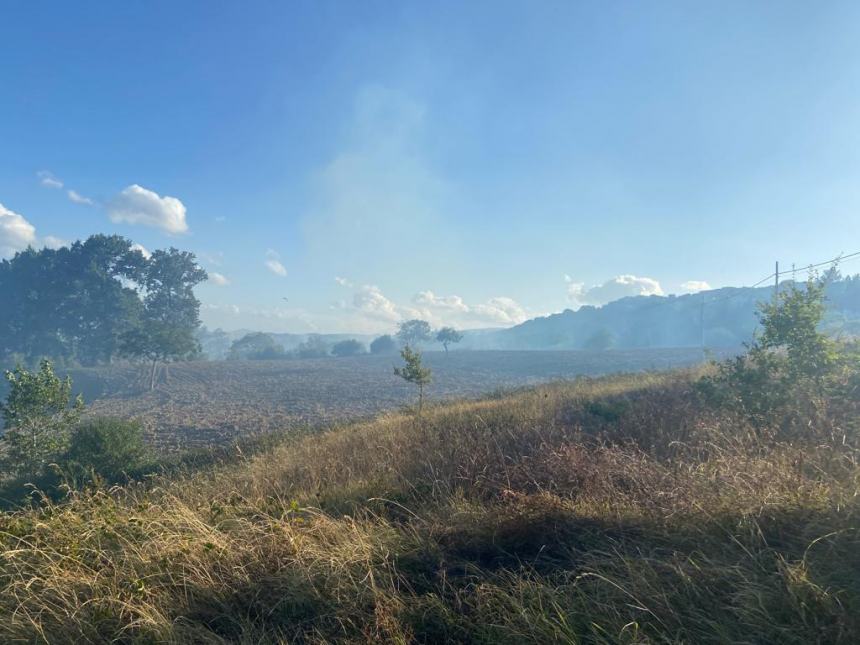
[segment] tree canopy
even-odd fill
[[[194,254],[173,248],[154,252],[148,257],[132,247],[132,241],[120,236],[95,235],[59,249],[28,249],[0,262],[0,361],[34,364],[44,356],[60,362],[90,365],[109,362],[120,355],[133,355],[155,360],[183,357],[194,353],[197,346],[194,334],[199,325],[199,302],[193,292],[195,286],[207,278],[206,272],[197,265]]]
[[[426,321],[418,319],[414,319],[400,323],[397,336],[402,345],[414,346],[432,339],[432,330],[430,324]]]
[[[333,356],[341,357],[361,355],[365,353],[365,346],[360,341],[353,339],[348,339],[335,343],[331,351]]]
[[[370,352],[373,354],[385,354],[394,353],[397,349],[397,344],[392,336],[387,334],[378,337],[371,342],[370,347]]]
[[[233,342],[226,359],[231,360],[245,359],[250,360],[261,360],[279,358],[285,356],[285,351],[282,345],[276,342],[271,335],[261,332],[251,332]]]
[[[463,334],[452,327],[444,327],[439,329],[436,335],[436,341],[442,344],[446,353],[448,352],[449,345],[459,343],[463,338]]]

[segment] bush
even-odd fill
[[[256,332],[248,334],[232,343],[227,358],[229,360],[267,360],[281,358],[285,357],[285,350],[271,335],[260,332]]]
[[[308,336],[307,340],[299,344],[295,351],[297,358],[322,358],[329,355],[329,345],[318,335],[314,334]]]
[[[824,314],[824,283],[811,278],[803,290],[791,284],[772,302],[760,305],[759,319],[763,332],[751,345],[747,354],[717,365],[716,373],[700,380],[696,386],[711,407],[743,416],[759,430],[769,429],[785,437],[797,434],[821,433],[831,429],[825,421],[827,405],[841,404],[844,397],[839,393],[857,370],[856,361],[852,361],[846,347],[840,347],[819,330]]]
[[[383,335],[372,341],[370,345],[370,352],[373,354],[392,354],[397,351],[397,345],[394,339],[391,335]]]
[[[5,372],[5,377],[9,385],[7,398],[0,406],[5,432],[2,438],[6,446],[4,460],[7,470],[26,478],[37,478],[45,472],[46,466],[56,459],[68,445],[69,430],[77,421],[84,407],[82,397],[72,399],[70,378],[61,379],[55,374],[52,362],[43,359],[38,371],[31,372],[19,366],[14,370]]]
[[[65,474],[75,483],[80,484],[95,480],[110,484],[126,482],[130,477],[143,472],[150,462],[148,452],[143,440],[143,432],[139,423],[115,418],[98,418],[86,422],[77,427],[72,434],[70,445],[61,462],[61,467]]]
[[[353,339],[349,339],[338,342],[334,345],[331,351],[332,355],[339,357],[355,356],[365,353],[365,348],[363,344],[357,340]]]

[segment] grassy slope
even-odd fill
[[[390,415],[318,436],[285,442],[265,452],[182,478],[154,482],[154,487],[101,492],[60,505],[0,517],[0,640],[243,642],[301,641],[404,642],[857,642],[860,638],[860,474],[854,453],[840,445],[767,444],[734,421],[704,416],[691,395],[688,375],[617,377],[542,387],[495,400],[450,404],[431,409],[420,424],[408,416]]]

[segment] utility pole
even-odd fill
[[[779,289],[779,263],[780,262],[776,261],[775,266],[775,274],[774,297],[775,303],[778,299]]]
[[[705,352],[705,328],[704,323],[705,301],[705,293],[703,290],[700,306],[700,315],[701,343],[702,361],[704,362],[706,357]]]

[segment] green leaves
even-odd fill
[[[400,323],[397,337],[404,345],[413,346],[430,340],[432,336],[432,330],[430,324],[426,321],[418,319],[414,319]]]
[[[9,469],[23,476],[35,477],[42,473],[47,465],[56,459],[68,446],[70,429],[79,419],[84,407],[83,398],[79,396],[72,400],[70,378],[60,379],[55,373],[51,362],[43,359],[37,372],[31,372],[18,365],[14,370],[5,372],[5,377],[9,384],[9,393],[5,403],[0,403],[0,409],[6,429],[2,440],[7,444],[5,460]]]
[[[836,343],[820,331],[825,311],[825,283],[811,278],[802,289],[792,283],[786,286],[773,301],[759,306],[762,335],[750,346],[747,354],[719,364],[715,375],[701,379],[696,387],[714,407],[742,415],[760,430],[768,429],[782,435],[804,434],[826,431],[826,401],[840,401],[847,377],[839,371],[856,372],[857,364],[851,369],[848,350],[839,353]]]
[[[401,351],[401,355],[405,363],[404,367],[394,367],[394,374],[402,378],[406,381],[417,385],[419,390],[419,408],[418,406],[419,417],[423,406],[423,387],[431,382],[431,370],[423,366],[420,352],[414,350],[407,344]]]
[[[836,362],[836,354],[833,342],[818,330],[825,313],[824,293],[825,289],[824,282],[811,279],[807,282],[805,289],[798,289],[793,283],[782,290],[775,302],[760,304],[760,322],[765,330],[756,345],[763,350],[784,350],[787,357],[787,366],[794,378],[814,378],[823,376]]]
[[[394,374],[402,378],[406,381],[421,386],[431,383],[431,369],[423,367],[421,353],[406,345],[401,351],[401,356],[404,360],[405,364],[402,368],[394,367]]]
[[[444,327],[439,329],[436,335],[436,341],[442,344],[447,353],[449,344],[455,344],[460,342],[463,338],[463,334],[452,327]]]

